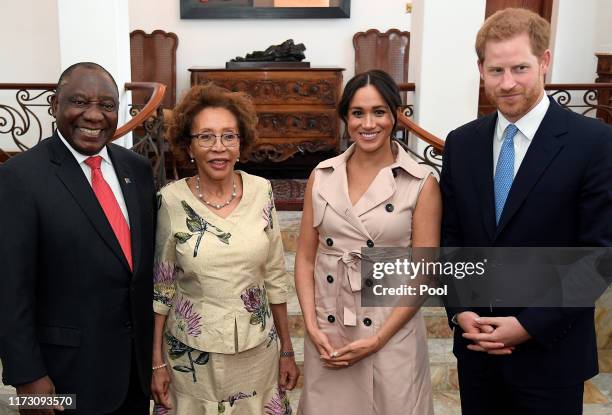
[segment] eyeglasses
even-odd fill
[[[240,134],[236,133],[225,133],[221,135],[217,135],[210,133],[202,133],[200,134],[196,134],[190,135],[190,138],[195,139],[199,147],[205,148],[209,148],[213,147],[216,142],[216,138],[220,138],[222,144],[226,147],[233,147],[237,146],[239,142]]]

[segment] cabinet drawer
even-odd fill
[[[264,79],[256,74],[245,73],[228,78],[226,74],[220,73],[195,73],[195,83],[203,83],[211,81],[218,85],[233,91],[241,91],[250,95],[256,105],[289,105],[293,104],[312,105],[322,104],[329,105],[335,105],[339,92],[339,83],[337,77],[331,76],[316,78],[305,77],[300,79],[294,77],[275,77],[271,79]]]
[[[324,108],[316,110],[298,110],[294,111],[284,108],[282,110],[268,111],[259,111],[258,114],[259,121],[258,126],[259,137],[278,138],[327,138],[336,137],[338,126],[336,111],[330,108]]]

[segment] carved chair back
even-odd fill
[[[130,34],[131,76],[133,82],[159,82],[167,86],[166,93],[161,105],[164,109],[170,109],[174,107],[176,100],[176,52],[178,45],[178,38],[176,34],[155,29],[150,35],[141,30],[134,30]],[[143,106],[149,98],[146,91],[133,91],[132,96],[132,102],[135,107]]]
[[[358,74],[373,69],[378,69],[386,71],[399,84],[408,83],[408,77],[409,50],[410,40],[410,32],[404,31],[397,29],[390,29],[386,32],[382,33],[375,29],[370,29],[364,32],[359,32],[354,35],[353,40],[353,44],[355,51],[355,73]]]

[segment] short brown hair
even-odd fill
[[[249,95],[241,92],[233,92],[212,83],[193,86],[174,108],[167,130],[167,138],[171,144],[174,154],[185,161],[189,157],[188,148],[191,142],[191,129],[193,120],[202,109],[209,108],[224,108],[231,112],[236,118],[240,134],[241,156],[245,156],[257,137],[257,126],[258,120],[255,108]]]
[[[549,46],[550,36],[550,24],[543,18],[537,14],[529,10],[520,8],[506,8],[495,13],[487,18],[477,34],[475,48],[480,62],[483,62],[485,58],[484,54],[486,42],[490,40],[499,41],[510,39],[522,34],[527,34],[529,38],[532,52],[536,57],[541,57]]]

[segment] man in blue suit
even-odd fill
[[[549,23],[526,9],[504,9],[487,19],[477,35],[476,46],[478,66],[487,97],[498,108],[495,113],[471,122],[451,132],[447,137],[441,179],[444,206],[442,243],[446,246],[517,247],[577,247],[612,246],[612,128],[602,122],[567,111],[545,95],[544,78],[551,60]],[[598,373],[593,308],[468,308],[447,308],[449,319],[454,327],[454,352],[458,360],[458,370],[463,414],[582,414],[583,382]]]

